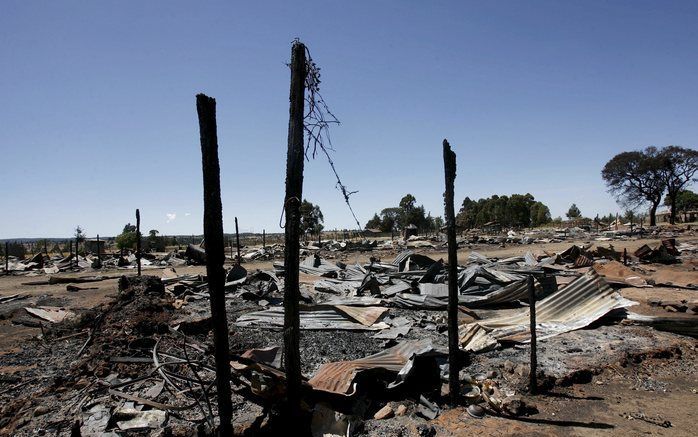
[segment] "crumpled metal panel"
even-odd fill
[[[606,281],[593,270],[581,276],[561,290],[540,301],[536,305],[537,332],[540,339],[548,338],[562,333],[582,328],[592,323],[612,310],[629,307],[637,303],[624,298],[610,288]],[[461,326],[459,330],[461,345],[465,350],[479,351],[491,343],[491,339],[521,342],[530,342],[530,331],[529,326],[530,316],[528,307],[509,315],[482,320]],[[487,334],[484,338],[480,330],[484,330]],[[479,341],[472,342],[476,335]]]
[[[356,392],[356,387],[353,380],[359,372],[372,369],[383,369],[397,373],[396,378],[388,387],[392,388],[401,384],[412,369],[415,356],[438,355],[444,354],[435,348],[429,338],[424,340],[403,342],[395,346],[364,358],[351,361],[342,361],[323,364],[318,371],[308,382],[315,389],[342,395],[350,396]]]

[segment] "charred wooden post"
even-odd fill
[[[299,317],[299,300],[300,296],[299,283],[300,221],[300,207],[302,196],[304,161],[304,115],[305,81],[307,73],[305,47],[301,42],[295,42],[292,47],[291,64],[290,104],[288,139],[285,200],[284,204],[286,220],[285,230],[284,293],[284,354],[287,383],[287,413],[289,418],[298,418],[300,411],[301,372],[299,345],[300,334]]]
[[[225,308],[225,272],[224,267],[225,255],[221,197],[216,118],[216,104],[215,99],[199,93],[196,98],[199,123],[202,160],[204,195],[204,233],[207,271],[213,327],[215,352],[217,393],[220,424],[218,434],[222,436],[229,436],[233,434],[229,354],[227,318]]]
[[[456,156],[446,139],[443,139],[443,155],[445,175],[445,191],[444,195],[448,248],[448,305],[447,309],[448,317],[449,374],[449,393],[451,402],[456,403],[459,397],[460,388],[459,379],[460,366],[459,357],[460,351],[458,343],[458,317],[457,250],[454,202],[454,184],[456,176]]]
[[[76,236],[75,243],[75,268],[78,269],[79,267],[79,240]]]
[[[139,209],[136,209],[136,232],[137,236],[136,241],[136,248],[137,270],[137,275],[141,277],[141,243],[140,220],[140,214]]]
[[[5,245],[5,253],[4,251],[5,259],[5,274],[8,275],[9,275],[9,244],[6,240]]]
[[[530,380],[529,385],[531,394],[537,394],[537,347],[536,324],[536,301],[534,281],[533,276],[528,276],[528,291],[530,315],[530,329],[531,341],[530,364]]]
[[[266,238],[265,231],[263,228],[262,243],[263,243],[262,246],[264,249],[266,246]]]
[[[75,258],[74,255],[73,248],[73,244],[72,240],[73,239],[69,240],[70,245],[69,246],[71,261],[70,259],[70,264],[72,267]]]
[[[627,265],[628,260],[627,249],[628,248],[624,248],[623,255],[623,264],[626,265]]]
[[[96,239],[97,249],[97,253],[98,263],[101,267],[101,250],[99,234],[97,234]]]
[[[49,255],[49,253],[47,247],[47,241],[48,240],[44,239],[44,251],[47,256]]]
[[[240,264],[241,261],[240,248],[239,232],[238,225],[238,220],[236,216],[235,218],[235,229],[236,235],[237,255],[237,264]]]
[[[229,240],[230,255],[231,261],[234,259],[233,246],[233,241],[231,237]]]

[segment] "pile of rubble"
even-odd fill
[[[206,278],[200,275],[180,275],[171,267],[161,277],[121,278],[115,302],[90,310],[26,306],[27,315],[41,321],[42,337],[0,358],[0,364],[27,368],[2,382],[0,428],[6,434],[27,435],[38,432],[89,435],[121,435],[125,433],[181,435],[204,434],[215,429],[217,417],[209,299]],[[309,253],[300,265],[303,281],[300,317],[304,404],[311,435],[355,435],[377,429],[374,422],[405,416],[426,430],[448,405],[448,374],[446,317],[448,287],[445,261],[405,249],[387,263],[374,257],[364,264],[332,263],[308,247]],[[698,337],[697,319],[685,318],[696,309],[690,302],[666,304],[684,312],[681,318],[647,316],[631,312],[636,303],[621,296],[616,287],[651,287],[650,266],[641,255],[616,252],[612,247],[573,246],[560,253],[532,252],[504,259],[489,258],[472,251],[465,265],[458,267],[459,343],[470,364],[461,369],[462,398],[471,417],[526,415],[536,409],[521,396],[529,390],[523,348],[529,340],[529,278],[533,278],[537,312],[537,333],[545,355],[538,370],[545,385],[567,380],[580,371],[568,355],[578,354],[590,362],[604,359],[599,345],[612,344],[614,349],[650,350],[676,341],[672,334],[644,335],[645,326]],[[276,262],[273,271],[248,271],[238,263],[226,272],[226,310],[231,326],[231,360],[235,431],[252,435],[279,433],[277,413],[285,394],[283,363],[283,264]],[[661,244],[678,262],[694,253],[695,245]]]

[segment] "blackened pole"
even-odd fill
[[[237,264],[240,264],[241,260],[240,251],[239,229],[238,228],[238,220],[236,216],[235,218],[235,230],[236,236],[237,256]]]
[[[136,209],[136,248],[137,270],[137,274],[140,278],[141,274],[141,243],[140,220],[140,214],[139,209]]]
[[[99,235],[98,233],[96,238],[97,242],[97,253],[98,263],[101,267],[101,259],[100,240]]]
[[[307,73],[305,51],[305,46],[297,41],[292,45],[291,66],[290,105],[288,140],[285,204],[284,202],[286,221],[285,227],[284,294],[284,353],[287,388],[288,414],[290,419],[296,419],[300,413],[301,372],[299,346],[300,331],[299,322],[299,262],[300,240],[300,207],[302,196],[304,161],[304,151],[303,128],[305,81]]]
[[[9,244],[6,240],[5,245],[5,254],[4,252],[5,258],[5,274],[7,275],[11,274],[9,272]]]
[[[444,195],[448,248],[448,336],[449,358],[449,390],[450,398],[453,403],[457,402],[460,390],[459,385],[459,376],[460,368],[459,357],[460,351],[458,343],[458,317],[457,250],[454,205],[454,183],[456,176],[456,156],[446,139],[443,139],[443,155],[445,175],[445,191]]]
[[[265,229],[263,229],[263,233],[262,237],[263,241],[262,240],[263,244],[262,247],[265,248],[266,246],[266,240]]]
[[[218,153],[216,118],[216,100],[199,93],[196,97],[199,122],[202,159],[204,203],[204,235],[207,270],[214,338],[218,405],[220,424],[218,434],[222,436],[232,436],[232,413],[228,334],[228,329],[225,305],[225,274],[224,267],[225,255],[220,184],[220,171]]]
[[[528,276],[528,294],[529,298],[530,320],[531,349],[530,354],[530,394],[537,394],[537,349],[536,326],[536,301],[534,281],[533,276]]]

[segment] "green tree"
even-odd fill
[[[494,195],[489,198],[481,199],[474,201],[467,196],[463,201],[460,209],[456,217],[456,225],[462,228],[469,229],[495,221],[506,227],[520,227],[537,226],[551,222],[549,208],[541,202],[536,201],[530,193],[524,194],[513,194],[509,196]]]
[[[676,196],[675,206],[677,213],[683,213],[685,222],[687,220],[686,213],[689,211],[693,211],[698,210],[698,194],[690,190],[680,190]],[[671,206],[671,199],[667,195],[664,202],[665,206]]]
[[[384,232],[391,232],[398,229],[398,223],[401,212],[401,208],[390,207],[392,208],[385,208],[380,212],[381,220],[381,224],[380,229]]]
[[[373,217],[366,223],[365,228],[366,229],[380,229],[381,227],[381,219],[376,212]]]
[[[574,202],[570,207],[566,215],[569,219],[575,219],[581,217],[581,212]]]
[[[626,207],[633,208],[645,204],[649,204],[650,225],[654,226],[656,222],[655,214],[665,189],[666,183],[663,170],[664,166],[660,153],[655,147],[649,147],[643,150],[619,153],[607,162],[601,173],[610,193],[614,195],[618,203]]]
[[[677,211],[677,198],[680,191],[690,183],[697,180],[693,177],[698,171],[698,150],[689,149],[676,146],[668,146],[660,151],[659,156],[662,163],[662,179],[666,187],[668,197],[671,209],[670,223],[674,225]]]
[[[531,226],[535,227],[544,225],[550,223],[552,220],[550,212],[549,207],[541,202],[537,201],[532,204],[530,208]]]
[[[304,199],[301,204],[300,209],[301,220],[300,229],[304,234],[319,233],[324,228],[322,224],[324,222],[324,218],[319,206],[315,205]]]
[[[137,240],[136,226],[129,223],[124,226],[122,233],[116,236],[115,240],[116,244],[119,249],[135,249]]]
[[[416,199],[413,195],[409,194],[405,195],[399,202],[399,209],[400,207],[403,211],[407,211],[410,210],[414,208],[416,203]]]
[[[165,238],[159,236],[159,231],[155,230],[150,230],[145,242],[145,250],[150,251],[156,251],[161,252],[165,250],[166,246]]]
[[[434,230],[438,231],[444,227],[445,226],[445,222],[443,218],[444,217],[438,216],[433,218],[433,222]]]

